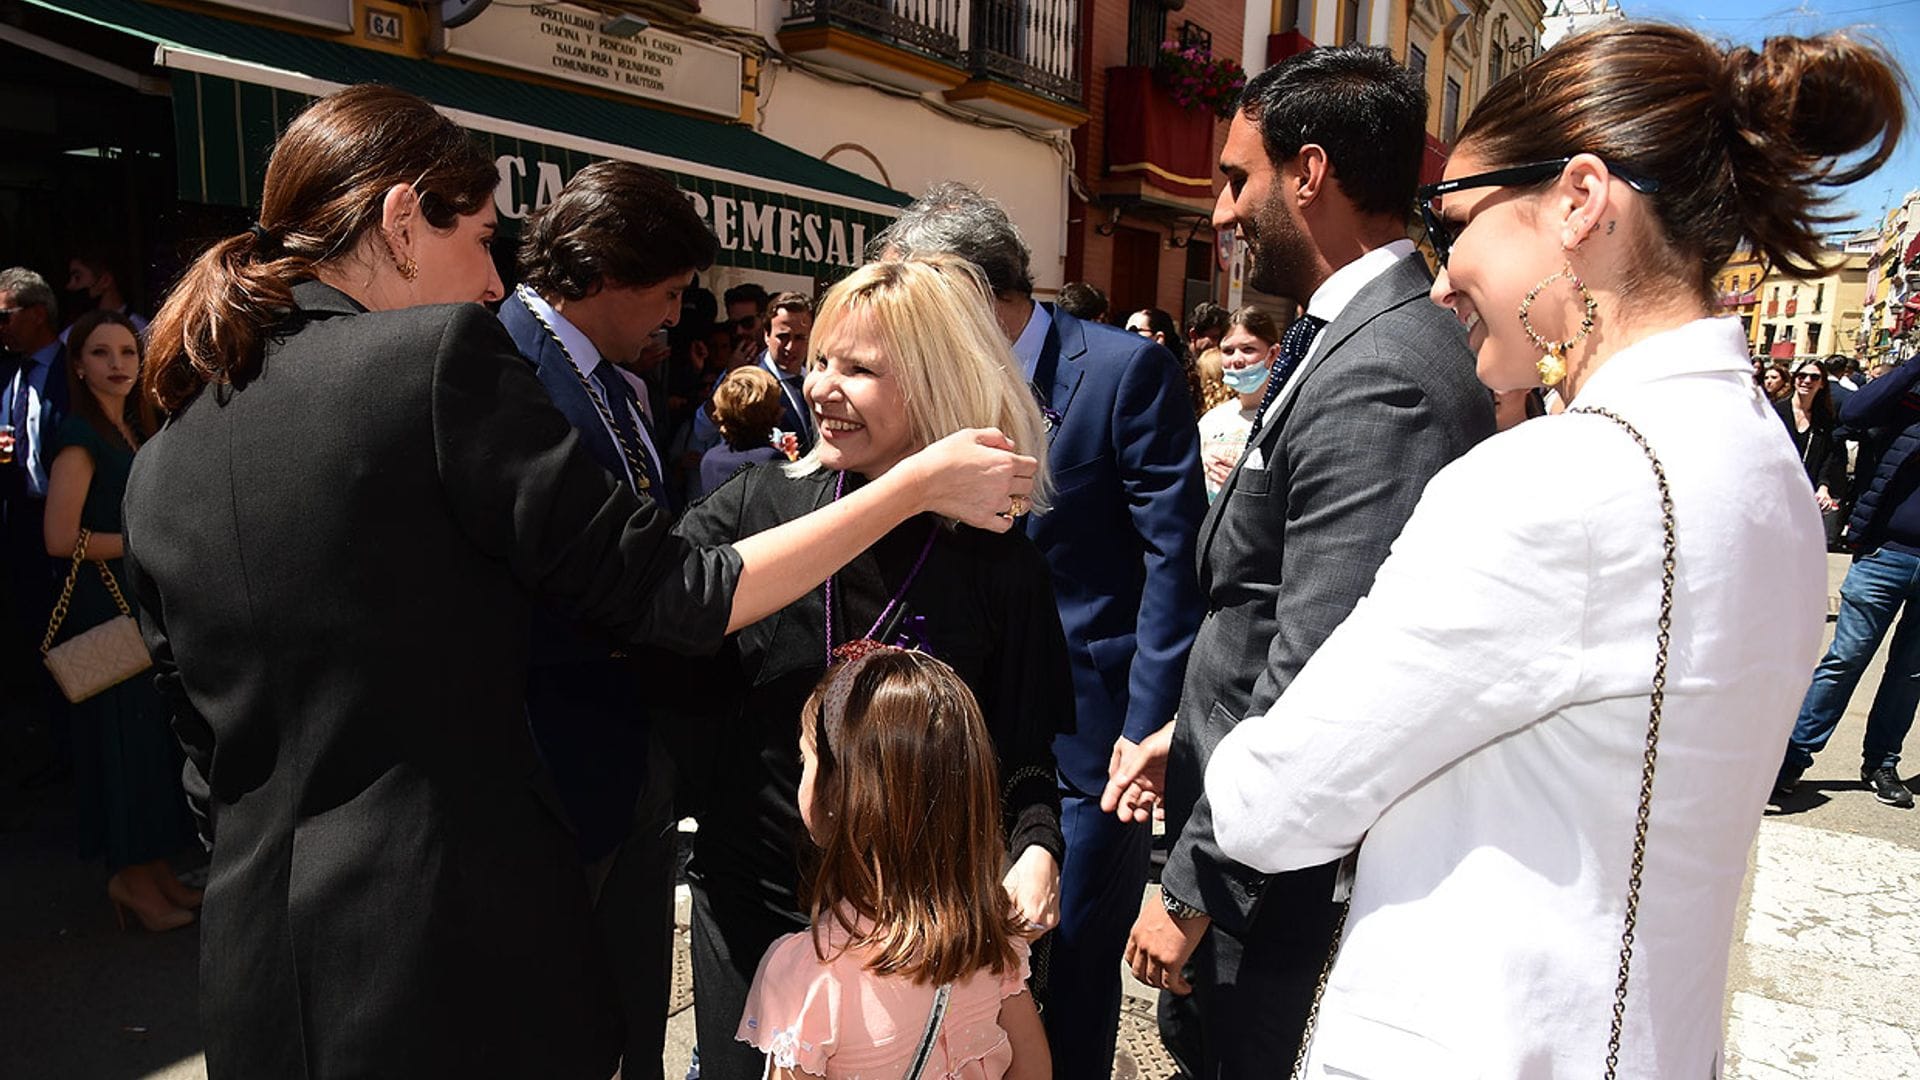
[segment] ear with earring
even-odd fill
[[[390,257],[394,262],[396,269],[405,280],[412,281],[418,276],[418,266],[415,260],[409,255],[403,261],[397,253],[397,246],[393,239],[389,236],[388,243]]]
[[[1553,387],[1566,377],[1566,358],[1570,351],[1593,330],[1598,303],[1573,268],[1569,259],[1563,269],[1538,282],[1524,297],[1518,312],[1522,328],[1543,354],[1536,367],[1543,386]],[[1557,280],[1565,279],[1579,295],[1582,308],[1580,321],[1574,335],[1562,341],[1550,341],[1537,332],[1530,320],[1530,309],[1538,295]]]

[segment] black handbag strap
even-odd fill
[[[921,1080],[948,1009],[952,986],[950,982],[937,988],[927,1024],[904,1080]]]

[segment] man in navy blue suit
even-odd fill
[[[780,381],[783,406],[781,430],[795,433],[802,455],[812,448],[814,440],[813,418],[804,396],[804,381],[813,317],[812,301],[800,293],[786,292],[773,297],[768,306],[764,349],[757,363]]]
[[[614,477],[668,507],[663,460],[643,386],[616,366],[637,357],[656,331],[677,321],[683,293],[717,253],[717,242],[667,175],[630,162],[601,162],[580,171],[549,206],[528,221],[519,256],[523,283],[501,304],[500,319],[591,456]],[[529,720],[597,892],[594,912],[627,1026],[624,1077],[660,1077],[671,969],[672,904],[675,843],[673,776],[668,754],[642,717],[658,710],[668,680],[650,678],[648,658],[624,658],[607,642],[556,616],[545,616],[537,623],[527,705]]]
[[[1118,963],[1145,886],[1151,837],[1148,819],[1160,786],[1152,780],[1107,794],[1110,776],[1155,755],[1163,762],[1187,655],[1203,613],[1194,569],[1196,536],[1205,505],[1195,414],[1179,364],[1161,345],[1033,301],[1029,251],[1000,204],[963,185],[947,182],[934,187],[874,241],[877,252],[897,255],[945,252],[967,258],[982,269],[994,294],[993,307],[1047,419],[1054,491],[1052,512],[1029,519],[1027,531],[1048,559],[1073,665],[1077,720],[1075,733],[1055,739],[1067,859],[1061,873],[1060,922],[1049,966],[1045,1016],[1056,1077],[1107,1077],[1113,1061],[1120,991]]]

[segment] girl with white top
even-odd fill
[[[1206,411],[1199,421],[1206,489],[1209,502],[1216,497],[1244,450],[1266,388],[1273,364],[1279,354],[1281,333],[1274,319],[1262,310],[1248,304],[1233,313],[1219,346],[1222,379],[1236,396]]]
[[[1420,193],[1441,269],[1431,294],[1467,327],[1482,381],[1496,392],[1552,384],[1570,407],[1489,439],[1435,476],[1368,594],[1265,715],[1244,722],[1215,750],[1205,782],[1223,849],[1265,873],[1315,865],[1358,851],[1350,909],[1302,1069],[1312,1077],[1699,1077],[1718,1075],[1727,957],[1745,864],[1786,734],[1820,644],[1826,577],[1820,524],[1806,475],[1752,377],[1739,321],[1711,318],[1712,277],[1743,239],[1776,269],[1810,274],[1824,258],[1816,184],[1852,183],[1885,161],[1904,123],[1902,83],[1880,50],[1840,34],[1725,51],[1684,28],[1626,22],[1571,38],[1493,87],[1463,129],[1442,181]]]

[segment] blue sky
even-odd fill
[[[1755,46],[1767,37],[1782,34],[1804,35],[1849,27],[1874,38],[1887,48],[1915,84],[1920,86],[1920,0],[1826,0],[1822,3],[1781,4],[1776,0],[1619,0],[1628,17],[1666,20],[1693,28],[1712,38]],[[1876,224],[1885,209],[1911,189],[1920,188],[1920,101],[1908,100],[1908,124],[1895,155],[1873,176],[1838,193],[1837,209],[1856,213],[1858,225]]]

